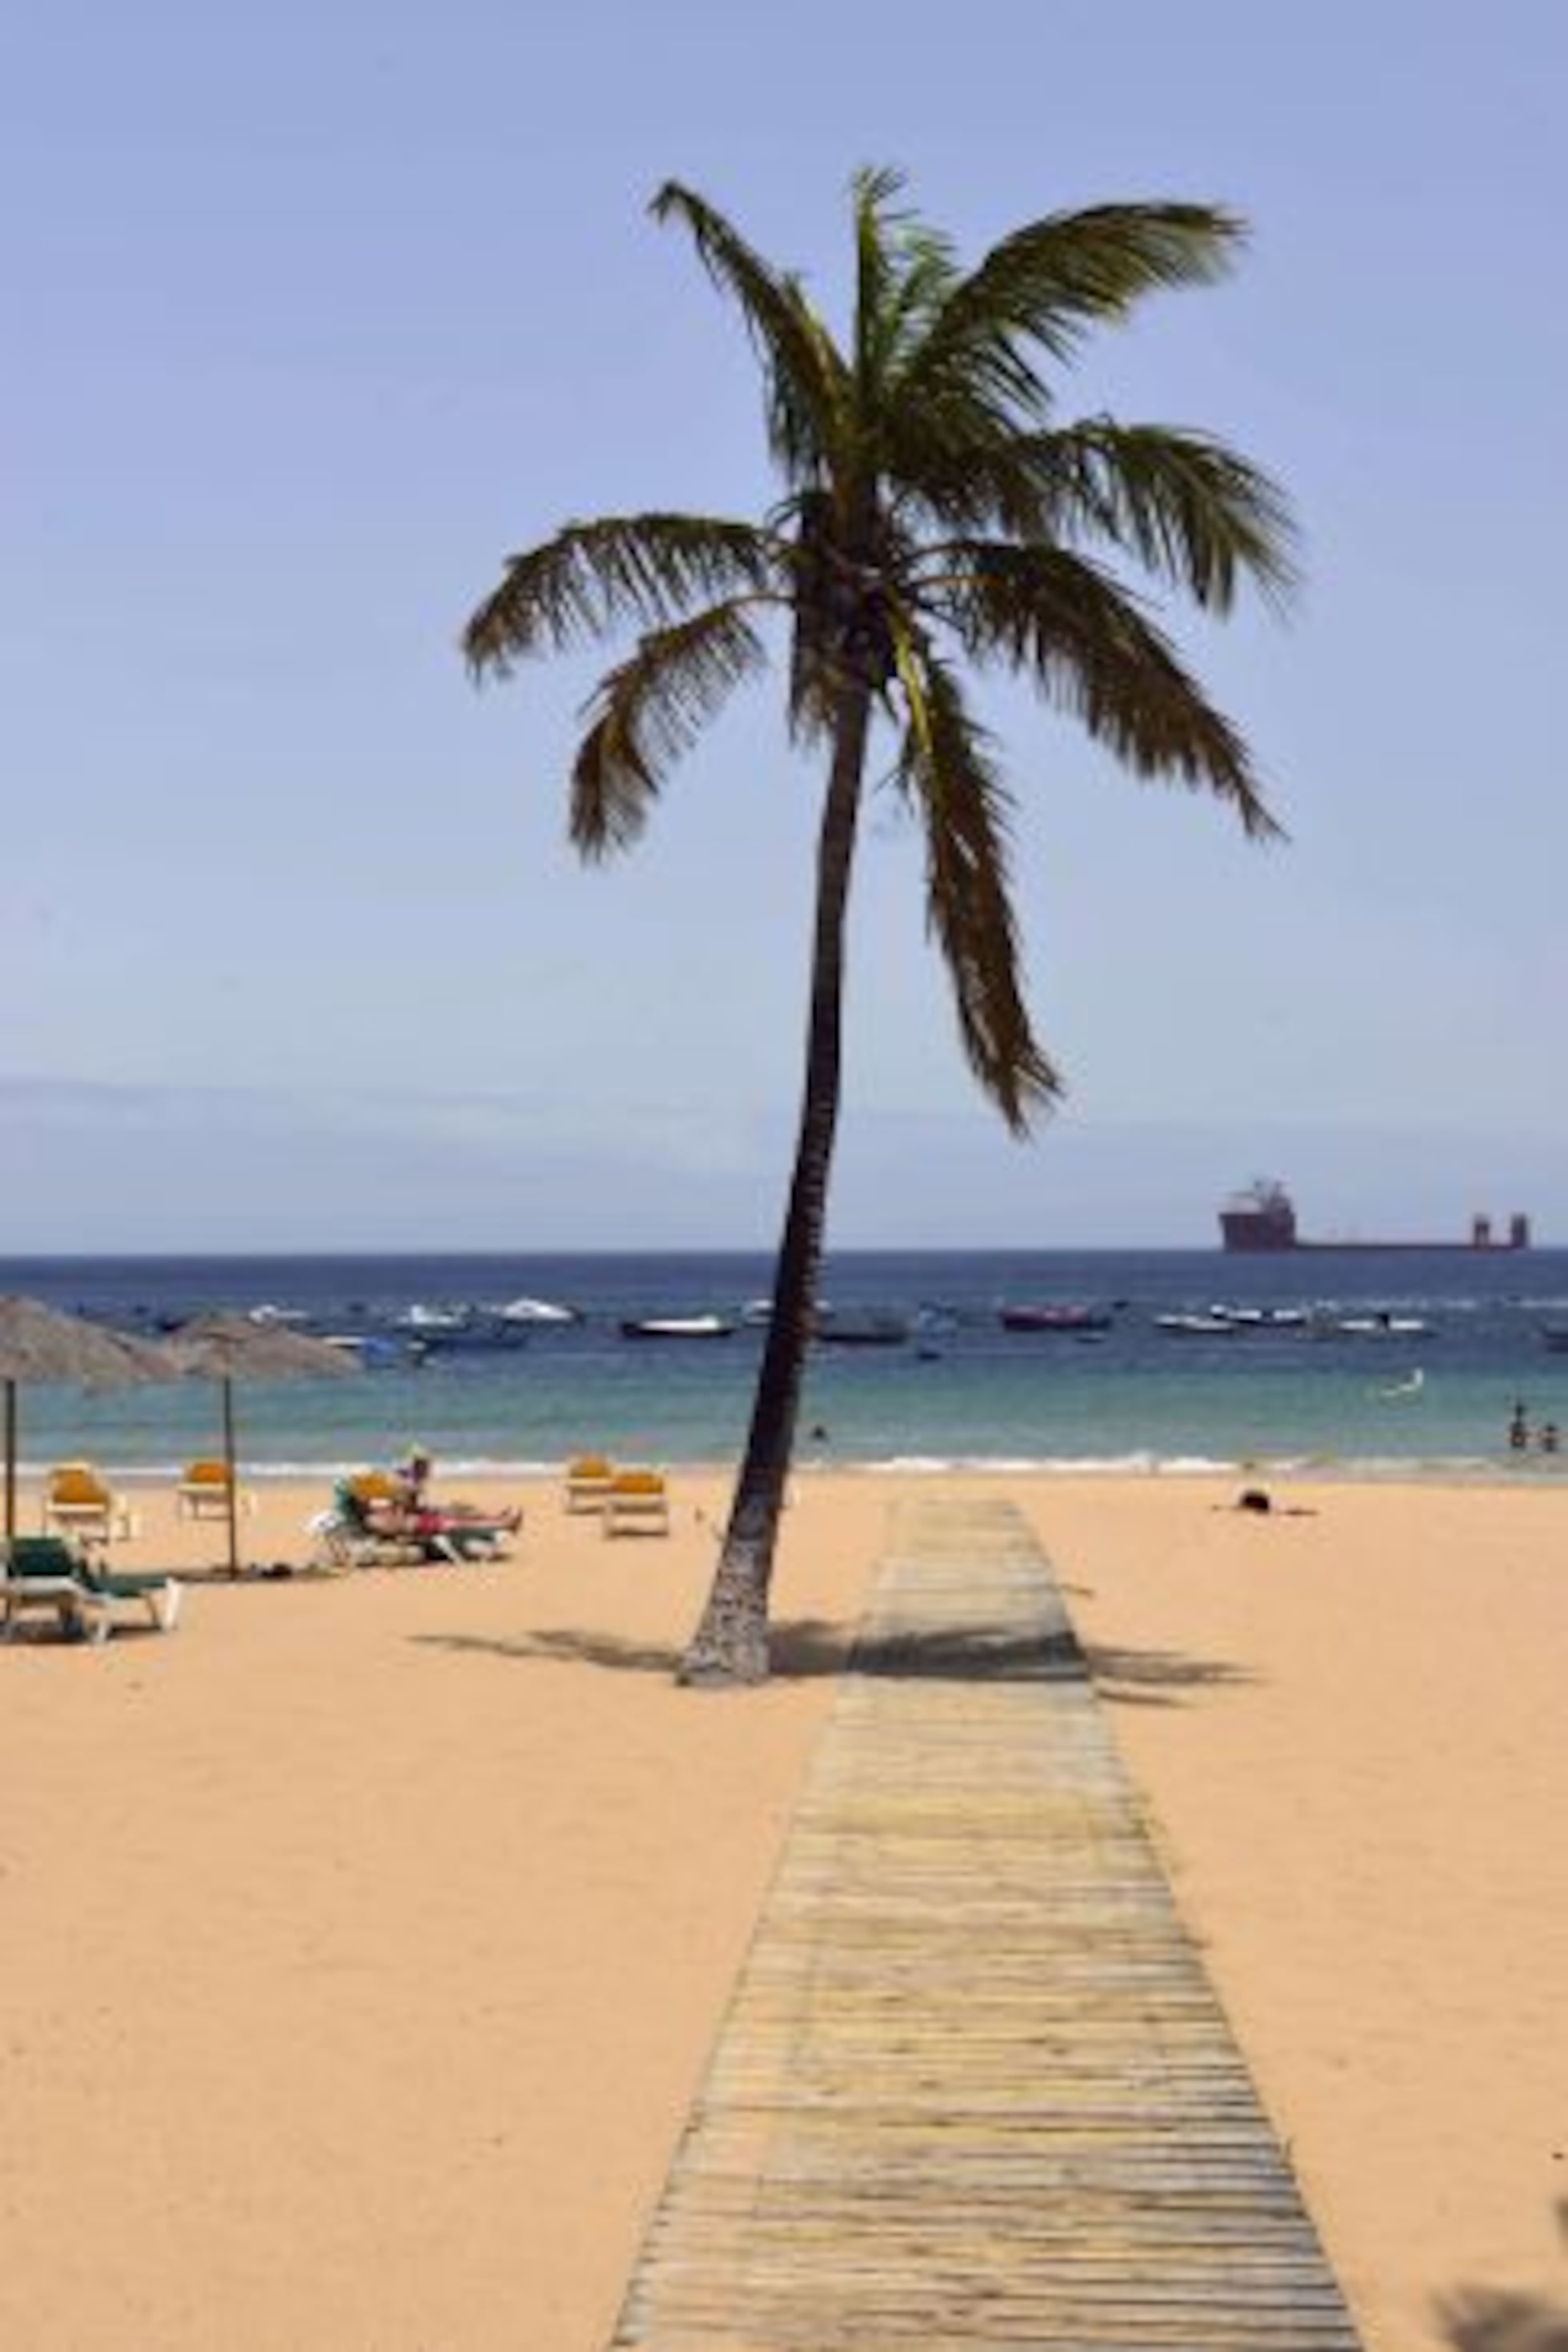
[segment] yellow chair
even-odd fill
[[[42,1507],[44,1531],[107,1542],[135,1534],[135,1521],[130,1510],[89,1463],[71,1462],[57,1465],[49,1472]]]
[[[188,1519],[226,1519],[228,1509],[230,1469],[225,1461],[215,1459],[195,1461],[186,1466],[176,1492],[176,1515]],[[240,1491],[236,1496],[239,1508],[250,1514],[255,1508],[255,1497]]]
[[[614,1474],[613,1465],[607,1458],[597,1454],[585,1454],[574,1458],[565,1465],[564,1507],[568,1513],[597,1512],[602,1510],[609,1493]]]
[[[624,1469],[612,1475],[603,1506],[603,1532],[606,1538],[626,1532],[668,1535],[671,1527],[667,1484],[663,1474],[651,1468]]]

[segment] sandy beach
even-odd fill
[[[841,1474],[801,1477],[777,1585],[781,1673],[764,1693],[715,1699],[677,1692],[669,1673],[707,1580],[721,1482],[680,1475],[673,1538],[605,1543],[594,1521],[563,1516],[553,1486],[518,1482],[528,1524],[511,1561],[497,1567],[209,1581],[215,1530],[175,1526],[166,1497],[141,1496],[142,1535],[120,1555],[195,1570],[177,1634],[121,1636],[100,1652],[29,1639],[1,1654],[0,1754],[13,1798],[0,1838],[7,1975],[0,2147],[0,2340],[49,2352],[228,2344],[237,2352],[584,2352],[603,2343],[760,1905],[900,1481]],[[1236,1487],[1201,1480],[1004,1478],[1055,1559],[1172,1875],[1373,2351],[1541,2352],[1568,2340],[1568,2042],[1556,2014],[1568,1968],[1568,1715],[1562,1705],[1567,1496],[1478,1487],[1278,1486],[1267,1517],[1230,1510]],[[244,1536],[253,1560],[300,1559],[321,1488],[268,1486]]]

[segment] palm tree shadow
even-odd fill
[[[1463,2288],[1437,2301],[1436,2321],[1455,2352],[1568,2352],[1568,2307],[1534,2293],[1522,2294],[1487,2288]],[[1568,2243],[1568,2200],[1559,2200],[1553,2213],[1559,2233]]]
[[[800,1619],[775,1622],[770,1641],[771,1675],[776,1680],[799,1681],[852,1672],[874,1679],[1033,1682],[1080,1681],[1088,1672],[1113,1703],[1173,1704],[1166,1693],[1247,1680],[1239,1668],[1163,1652],[1081,1651],[1070,1632],[1026,1634],[979,1627],[858,1637],[854,1628],[828,1621]],[[683,1646],[661,1642],[638,1642],[605,1628],[569,1626],[532,1630],[507,1637],[454,1633],[411,1635],[413,1643],[458,1654],[485,1654],[519,1661],[591,1665],[606,1671],[673,1676],[682,1663]]]
[[[1111,1706],[1170,1707],[1183,1703],[1184,1694],[1199,1690],[1255,1685],[1258,1678],[1252,1671],[1223,1660],[1204,1659],[1164,1650],[1137,1650],[1111,1645],[1089,1645],[1084,1651],[1086,1667],[1100,1696]]]
[[[1437,2315],[1446,2339],[1457,2352],[1568,2352],[1568,2308],[1540,2296],[1488,2290],[1467,2289],[1441,2302]]]

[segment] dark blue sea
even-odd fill
[[[803,1410],[801,1458],[858,1465],[974,1464],[1083,1468],[1258,1466],[1371,1475],[1560,1475],[1561,1460],[1509,1454],[1504,1431],[1514,1402],[1568,1429],[1568,1352],[1552,1352],[1544,1332],[1568,1326],[1568,1252],[1316,1254],[1279,1257],[1105,1251],[838,1253],[825,1268],[822,1295],[842,1324],[882,1316],[910,1325],[899,1346],[815,1349]],[[701,1342],[628,1341],[623,1319],[712,1312],[731,1320],[769,1287],[763,1255],[597,1255],[67,1258],[0,1261],[0,1288],[144,1332],[205,1310],[283,1309],[321,1334],[372,1336],[383,1361],[349,1380],[249,1386],[240,1393],[242,1451],[252,1475],[363,1464],[421,1440],[446,1468],[549,1465],[586,1446],[682,1464],[731,1462],[742,1444],[761,1340],[755,1328]],[[210,1387],[193,1382],[93,1395],[38,1387],[22,1396],[22,1454],[30,1467],[81,1453],[120,1471],[163,1474],[212,1443],[217,1404]],[[459,1344],[411,1360],[400,1327],[414,1308],[484,1314],[522,1296],[573,1306],[580,1322],[531,1330],[518,1345]],[[1154,1318],[1215,1307],[1308,1309],[1310,1324],[1215,1337],[1171,1335]],[[997,1319],[1002,1305],[1054,1303],[1106,1309],[1110,1328],[1084,1336],[1011,1334]],[[1340,1323],[1370,1318],[1373,1332],[1344,1333]],[[1423,1327],[1402,1334],[1378,1318]]]

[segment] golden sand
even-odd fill
[[[552,1487],[516,1486],[528,1527],[507,1565],[193,1583],[177,1634],[121,1636],[100,1652],[32,1639],[0,1653],[5,2001],[0,2053],[0,2342],[34,2351],[585,2352],[604,2342],[759,1906],[899,1481],[844,1475],[800,1480],[777,1587],[783,1673],[763,1693],[718,1697],[676,1691],[669,1672],[707,1581],[721,1489],[679,1477],[674,1537],[605,1543],[593,1519],[565,1517]],[[1210,1482],[1005,1478],[1058,1564],[1172,1874],[1373,2352],[1468,2343],[1510,2352],[1568,2341],[1568,2270],[1556,2210],[1568,2194],[1568,2037],[1556,2012],[1568,1975],[1568,1496],[1437,1487],[1277,1488],[1301,1514],[1237,1515]],[[325,1490],[274,1486],[243,1532],[251,1559],[303,1558],[302,1523]],[[181,1528],[156,1496],[127,1559],[215,1561],[220,1529]],[[1537,2335],[1503,2329],[1503,2297],[1535,2314]]]

